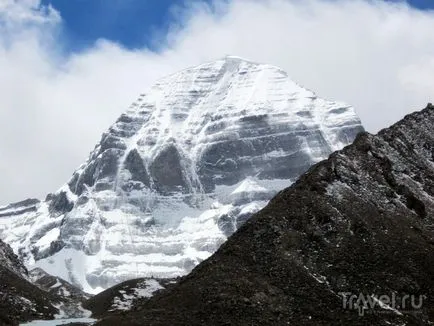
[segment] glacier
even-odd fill
[[[41,201],[33,199],[0,207],[0,238],[9,244],[30,268],[37,267],[77,285],[87,293],[95,293],[126,280],[139,277],[171,278],[184,275],[217,250],[222,243],[253,214],[265,206],[278,191],[289,186],[299,175],[334,151],[350,144],[363,129],[360,120],[351,106],[317,97],[313,92],[293,82],[284,70],[271,65],[252,62],[236,57],[228,56],[222,59],[186,69],[162,79],[136,100],[104,134],[86,162],[77,169],[67,183]]]

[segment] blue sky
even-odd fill
[[[89,46],[100,38],[111,40],[131,49],[146,47],[153,49],[159,48],[155,41],[159,35],[164,37],[170,25],[177,18],[171,12],[172,7],[182,7],[186,2],[182,0],[43,0],[42,4],[50,4],[61,13],[63,21],[63,29],[65,46],[69,50],[79,50]],[[408,3],[413,7],[424,10],[429,9],[434,9],[434,0],[409,0]],[[198,0],[204,2],[212,2],[207,0]]]
[[[229,54],[278,66],[287,72],[294,81],[316,92],[320,97],[354,105],[367,131],[374,132],[395,122],[406,114],[433,102],[434,48],[434,9],[434,0],[411,0],[412,7],[390,5],[397,1],[366,0],[0,0],[0,94],[1,102],[0,121],[7,121],[0,129],[0,169],[3,173],[0,202],[7,203],[29,197],[42,198],[62,185],[85,159],[102,134],[134,100],[160,78],[190,66],[217,59]],[[55,8],[40,7],[40,1]],[[197,5],[212,2],[214,6]]]
[[[155,49],[158,45],[155,40],[159,35],[164,37],[171,23],[176,19],[172,12],[174,8],[182,8],[186,2],[182,0],[43,0],[42,4],[50,4],[62,15],[64,39],[68,48],[74,50],[79,50],[87,47],[98,39],[102,38],[119,43],[130,49],[145,47]],[[205,0],[201,2],[211,2]]]
[[[430,0],[409,0],[408,2],[413,6],[417,8],[424,9],[433,9],[434,7],[434,1]]]

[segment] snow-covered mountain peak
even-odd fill
[[[48,196],[44,202],[32,201],[0,208],[0,236],[25,258],[28,264],[43,268],[51,274],[80,285],[88,292],[95,292],[129,278],[140,277],[172,277],[184,274],[210,255],[240,225],[271,198],[279,190],[287,186],[314,163],[326,157],[333,151],[350,143],[362,128],[359,120],[352,107],[340,103],[324,100],[293,82],[281,69],[270,65],[254,63],[234,56],[183,70],[160,80],[134,102],[104,134],[86,162],[77,169],[70,180],[57,192]]]

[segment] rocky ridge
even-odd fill
[[[105,318],[97,325],[228,325],[430,325],[434,323],[434,174],[434,107],[430,104],[423,110],[409,115],[394,125],[375,134],[360,133],[353,144],[333,153],[328,159],[318,163],[301,176],[292,186],[280,192],[269,204],[250,219],[213,255],[175,285],[150,299],[137,304],[127,313]],[[406,295],[414,298],[413,304],[405,301]],[[395,297],[394,302],[385,300]]]
[[[19,321],[23,321],[35,319],[53,319],[58,310],[52,305],[61,302],[58,297],[50,295],[31,283],[29,279],[28,271],[9,246],[0,240],[0,325],[17,325]]]
[[[36,269],[29,272],[17,255],[14,254],[11,247],[0,240],[0,326],[16,325],[20,322],[36,320],[50,320],[62,318],[77,317],[81,317],[90,315],[90,311],[85,311],[81,306],[84,301],[90,298],[89,294],[84,293],[77,288],[65,281],[56,277],[50,275],[40,269]]]

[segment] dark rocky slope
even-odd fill
[[[20,322],[35,320],[51,320],[57,317],[83,317],[90,313],[81,307],[82,302],[88,300],[90,296],[74,286],[60,278],[50,275],[41,269],[37,268],[29,272],[17,255],[14,254],[10,246],[0,240],[0,326],[12,325],[16,325]]]
[[[79,302],[83,302],[89,299],[91,295],[84,292],[82,290],[60,278],[49,274],[40,268],[35,268],[29,272],[30,277],[31,281],[39,287],[48,292],[59,297],[68,298],[74,301]]]
[[[80,289],[61,278],[49,274],[39,268],[35,268],[29,272],[31,282],[47,293],[52,297],[56,298],[61,302],[55,305],[59,310],[59,316],[62,318],[76,318],[87,317],[91,313],[83,308],[82,304],[92,297],[90,294],[84,292]]]
[[[374,136],[367,133],[360,133],[354,143],[314,166],[291,187],[280,192],[270,203],[243,226],[209,259],[202,263],[176,285],[135,306],[132,311],[103,319],[98,325],[386,325],[429,325],[434,323],[434,109],[430,104],[426,109],[407,116],[398,123]],[[389,306],[367,306],[362,317],[357,310],[343,306],[342,292],[367,295],[395,295],[398,304],[404,295],[425,295],[421,308]]]
[[[44,291],[30,282],[28,272],[22,263],[7,244],[0,240],[0,325],[18,325],[18,321],[24,321],[36,319],[53,319],[58,310],[52,304],[56,302],[60,303],[60,298]]]

